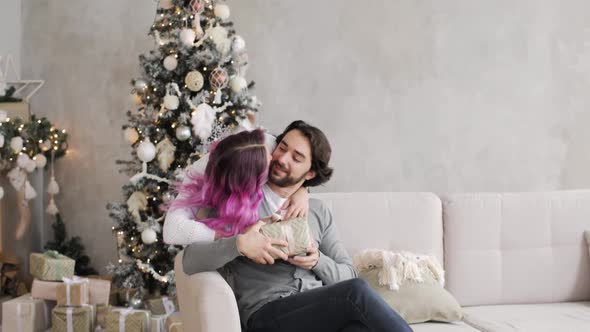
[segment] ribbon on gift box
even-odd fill
[[[71,298],[70,289],[72,285],[77,284],[89,283],[89,279],[87,278],[81,278],[77,276],[73,276],[73,278],[69,278],[63,277],[62,280],[64,283],[66,287],[66,305],[69,306],[71,305]],[[83,292],[87,297],[87,292]],[[88,302],[88,300],[86,297],[86,301],[82,301],[84,302]]]
[[[165,309],[166,314],[164,315],[168,316],[174,312],[175,312],[176,308],[175,307],[174,302],[167,297],[163,297],[162,299],[163,305]]]
[[[17,326],[18,332],[22,332],[23,328],[22,327],[21,307],[21,303],[17,303],[16,311],[17,319]]]
[[[73,323],[73,308],[71,307],[66,309],[66,320],[67,332],[74,332]]]
[[[119,312],[119,332],[124,332],[125,330],[125,321],[127,316],[136,312],[145,314],[147,322],[148,324],[150,320],[150,318],[148,312],[141,310],[136,310],[130,307],[122,309],[113,309],[113,311],[115,311]]]

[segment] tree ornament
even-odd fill
[[[194,46],[194,42],[196,37],[196,33],[193,29],[183,28],[180,33],[180,39],[183,44],[187,46]]]
[[[11,139],[10,146],[14,152],[15,153],[20,153],[23,147],[23,140],[20,136],[16,136]]]
[[[2,110],[0,110],[0,122],[6,122],[7,118],[8,120],[8,115],[6,111]],[[5,91],[1,91],[2,93]]]
[[[33,159],[35,161],[36,165],[37,168],[41,169],[45,167],[47,163],[47,159],[43,154],[39,153],[40,154],[35,155]]]
[[[189,89],[190,90],[196,92],[201,90],[204,84],[204,78],[202,74],[198,71],[191,71],[186,75],[185,79],[185,83]]]
[[[143,230],[141,234],[141,239],[143,243],[147,244],[151,244],[155,242],[156,242],[157,237],[157,233],[151,228],[147,228]]]
[[[145,89],[147,88],[147,84],[144,80],[138,79],[137,81],[136,79],[134,86],[138,89]]]
[[[59,185],[55,179],[54,175],[52,175],[49,183],[47,189],[47,193],[51,195],[55,195],[59,193],[60,191]]]
[[[146,210],[148,202],[147,201],[147,197],[144,192],[139,191],[135,191],[137,192],[132,193],[128,199],[126,203],[128,212],[133,216],[136,223],[140,223],[141,221],[140,215],[140,211]]]
[[[175,110],[179,107],[179,103],[180,101],[178,97],[174,95],[167,94],[164,98],[164,107],[169,110]]]
[[[124,130],[124,137],[125,141],[129,144],[133,144],[139,139],[139,135],[136,129],[132,127],[129,127]]]
[[[224,4],[216,4],[214,8],[214,15],[222,20],[227,20],[230,16],[230,11],[229,6],[228,6]]]
[[[168,55],[164,60],[163,64],[164,64],[165,69],[167,69],[168,71],[172,71],[177,68],[178,63],[177,58],[174,56],[176,55]]]
[[[4,195],[4,191],[3,187],[0,186],[0,200],[2,199]]]
[[[193,126],[193,131],[194,135],[198,137],[203,141],[207,139],[211,134],[213,129],[213,125],[215,120],[215,111],[210,105],[205,103],[201,103],[191,114],[191,122]]]
[[[157,155],[159,166],[164,172],[168,172],[170,166],[174,160],[176,148],[172,142],[167,137],[157,144]],[[190,136],[190,129],[189,134]]]
[[[216,67],[211,73],[209,77],[210,84],[215,90],[215,98],[214,102],[217,104],[221,104],[222,100],[222,93],[221,89],[225,88],[228,83],[228,75],[226,70],[220,67]]]
[[[233,92],[238,93],[242,91],[247,88],[247,82],[243,77],[239,76],[236,76],[231,79],[230,83],[230,87]]]
[[[17,160],[17,166],[23,169],[26,169],[29,163],[30,159],[28,155],[23,153],[23,154],[18,155]]]
[[[4,135],[0,134],[0,148],[2,148],[3,147],[5,142],[5,138]]]
[[[224,55],[228,53],[231,48],[231,41],[228,37],[228,30],[221,26],[217,26],[207,30],[207,35],[211,37],[212,40],[216,47],[217,51]]]
[[[232,51],[236,53],[240,53],[244,51],[246,46],[245,41],[243,38],[237,35],[235,35],[232,44]]]
[[[182,125],[178,127],[177,127],[175,132],[176,136],[177,139],[181,141],[185,141],[191,137],[191,132],[189,127],[187,126]]]
[[[47,140],[43,141],[45,142],[39,144],[39,147],[42,151],[46,152],[50,150],[51,148],[51,141]]]
[[[51,196],[50,201],[46,209],[46,213],[52,216],[58,215],[59,211],[53,197],[52,198]]]
[[[146,162],[146,163],[151,161],[155,158],[156,154],[156,148],[154,144],[148,139],[139,144],[137,148],[137,153],[138,157],[141,161]]]

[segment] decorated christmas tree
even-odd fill
[[[119,258],[117,264],[109,264],[108,269],[113,275],[116,287],[139,289],[142,297],[148,293],[175,295],[175,281],[173,267],[174,257],[181,248],[165,244],[162,239],[162,226],[165,214],[165,207],[174,197],[172,186],[184,169],[207,152],[208,145],[224,133],[238,126],[250,128],[260,103],[249,93],[253,85],[245,80],[247,61],[244,39],[237,35],[229,18],[230,8],[219,0],[161,0],[156,11],[155,20],[149,32],[154,39],[155,47],[147,53],[139,56],[141,75],[131,81],[131,98],[136,108],[127,112],[129,122],[123,126],[125,141],[132,146],[132,160],[117,162],[131,180],[122,187],[126,202],[108,204],[107,208],[115,224],[113,231],[117,238]]]

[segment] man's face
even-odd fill
[[[278,144],[272,155],[272,160],[270,164],[269,175],[270,182],[280,187],[287,187],[299,184],[300,185],[306,180],[312,179],[316,174],[311,170],[311,146],[309,141],[299,130],[295,129],[288,132]]]

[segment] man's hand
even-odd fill
[[[273,239],[267,237],[260,233],[260,228],[266,223],[260,221],[252,226],[243,234],[237,235],[237,247],[240,253],[259,264],[274,264],[274,260],[271,255],[272,254],[283,260],[288,260],[288,256],[283,252],[272,245],[287,246],[288,244],[286,241]]]
[[[289,258],[288,262],[293,265],[308,270],[310,270],[316,266],[319,259],[319,252],[318,248],[314,246],[306,249],[307,253],[307,256],[297,256]]]

